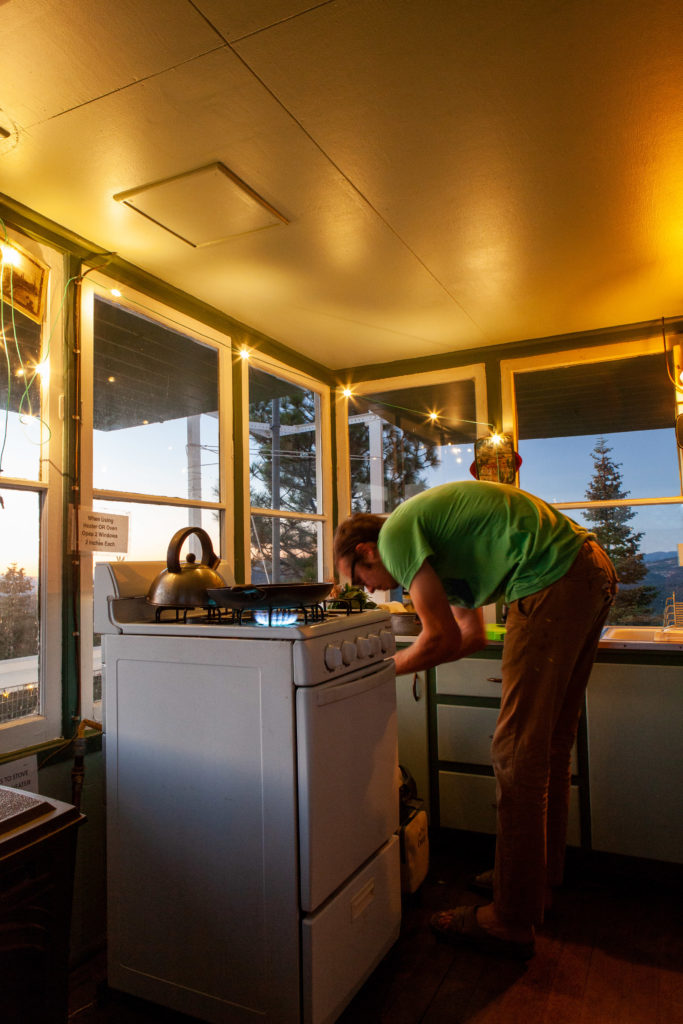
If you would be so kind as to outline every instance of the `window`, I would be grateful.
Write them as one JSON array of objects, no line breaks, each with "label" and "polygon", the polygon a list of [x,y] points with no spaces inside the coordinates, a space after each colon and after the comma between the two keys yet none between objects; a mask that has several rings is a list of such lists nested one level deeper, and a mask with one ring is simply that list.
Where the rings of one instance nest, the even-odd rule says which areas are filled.
[{"label": "window", "polygon": [[485,411],[483,369],[470,367],[451,371],[360,384],[352,388],[346,402],[349,478],[348,506],[352,512],[390,512],[412,495],[442,483],[471,478],[470,467],[474,460],[474,441],[489,432]]},{"label": "window", "polygon": [[249,360],[245,371],[248,390],[248,436],[249,440],[248,479],[250,530],[247,558],[252,582],[270,583],[303,581],[310,582],[331,578],[331,569],[327,564],[329,545],[325,543],[328,519],[330,480],[323,467],[330,465],[329,399],[319,383],[264,362]]},{"label": "window", "polygon": [[[229,371],[229,339],[141,296],[129,294],[115,302],[102,283],[84,286],[84,404],[92,415],[91,446],[84,435],[83,506],[128,517],[128,548],[123,554],[83,556],[82,593],[91,593],[93,564],[111,557],[129,560],[165,562],[168,545],[175,531],[189,525],[203,528],[209,534],[215,552],[232,563],[232,518],[226,526],[226,511],[231,506],[232,484],[228,470],[232,448],[223,439],[232,437]],[[99,637],[95,635],[93,647],[84,652],[83,679],[92,679],[92,700],[88,693],[84,706],[94,703],[93,716],[98,717],[101,692]],[[182,550],[201,557],[200,540],[192,535]],[[91,389],[86,397],[86,381]]]},{"label": "window", "polygon": [[61,261],[54,252],[13,232],[3,231],[0,310],[0,751],[10,751],[46,741],[61,735],[61,610],[60,601],[61,557],[61,460],[62,438],[58,399],[62,389],[61,307],[64,287]]},{"label": "window", "polygon": [[566,510],[568,515],[595,532],[615,563],[620,579],[620,591],[611,614],[611,622],[661,626],[674,592],[683,597],[683,569],[678,564],[678,546],[683,540],[683,509],[679,453],[675,438],[676,394],[669,372],[670,351],[666,358],[660,341],[606,347],[598,353],[590,351],[504,363],[509,400],[514,393],[514,415],[518,449],[523,461],[519,473],[520,486]]}]

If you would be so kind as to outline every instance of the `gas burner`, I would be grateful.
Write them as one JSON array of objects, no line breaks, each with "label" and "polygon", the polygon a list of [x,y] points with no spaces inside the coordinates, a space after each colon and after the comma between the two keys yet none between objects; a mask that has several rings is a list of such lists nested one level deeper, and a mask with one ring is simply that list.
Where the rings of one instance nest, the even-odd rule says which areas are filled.
[{"label": "gas burner", "polygon": [[212,607],[199,611],[193,607],[162,605],[155,608],[155,619],[157,623],[168,621],[183,623],[192,623],[201,618],[214,622],[228,622],[232,621],[231,615],[223,609]]},{"label": "gas burner", "polygon": [[[190,608],[177,606],[159,606],[155,608],[155,619],[156,623],[171,622],[189,626],[204,623],[208,624],[278,626],[318,623],[333,615],[333,610],[327,608],[324,604],[304,604],[294,607],[267,606],[259,609],[247,608],[223,608],[215,606],[204,608]],[[350,608],[340,614],[350,614]]]},{"label": "gas burner", "polygon": [[232,621],[238,624],[256,624],[260,626],[285,626],[321,622],[327,617],[325,607],[320,604],[304,604],[294,607],[284,607],[270,606],[258,609],[234,609]]},{"label": "gas burner", "polygon": [[299,614],[297,609],[276,609],[253,610],[253,619],[258,625],[269,626],[285,626],[297,624]]}]

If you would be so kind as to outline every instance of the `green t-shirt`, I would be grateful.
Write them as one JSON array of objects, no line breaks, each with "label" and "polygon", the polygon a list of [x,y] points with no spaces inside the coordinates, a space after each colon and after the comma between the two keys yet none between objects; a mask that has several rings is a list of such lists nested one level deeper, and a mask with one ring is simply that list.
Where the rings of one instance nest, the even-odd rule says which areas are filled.
[{"label": "green t-shirt", "polygon": [[584,541],[594,535],[540,499],[511,485],[479,481],[466,481],[440,485],[408,499],[391,514],[381,528],[378,540],[378,550],[383,563],[395,580],[407,589],[425,560],[429,561],[443,584],[451,604],[475,609],[502,598],[508,603],[536,592],[556,581],[568,571]]}]

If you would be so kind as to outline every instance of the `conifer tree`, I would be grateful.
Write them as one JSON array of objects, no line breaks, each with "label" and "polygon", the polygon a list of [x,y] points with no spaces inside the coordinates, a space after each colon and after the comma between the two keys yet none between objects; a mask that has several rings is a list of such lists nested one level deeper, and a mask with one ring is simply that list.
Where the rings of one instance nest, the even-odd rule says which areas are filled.
[{"label": "conifer tree", "polygon": [[24,568],[18,568],[16,563],[11,563],[0,577],[0,659],[10,659],[35,655],[38,651],[38,624],[36,600],[33,590],[33,581],[27,576]]},{"label": "conifer tree", "polygon": [[[599,541],[613,562],[619,579],[620,588],[610,614],[610,622],[650,623],[652,615],[651,605],[657,594],[656,588],[645,584],[638,585],[646,576],[648,571],[640,548],[643,532],[633,530],[629,523],[637,513],[627,505],[600,508],[587,509],[584,514],[585,519],[590,523]],[[599,437],[591,454],[594,464],[594,472],[584,496],[591,501],[601,501],[627,498],[630,492],[624,489],[620,469],[622,463],[616,463],[610,456],[612,449],[608,446],[604,437]]]}]

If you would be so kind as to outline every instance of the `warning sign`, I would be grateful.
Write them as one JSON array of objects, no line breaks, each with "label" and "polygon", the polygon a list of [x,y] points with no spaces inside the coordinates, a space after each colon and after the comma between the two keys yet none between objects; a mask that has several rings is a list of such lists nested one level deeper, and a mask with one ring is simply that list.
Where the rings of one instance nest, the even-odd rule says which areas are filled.
[{"label": "warning sign", "polygon": [[129,520],[128,516],[95,511],[81,508],[78,512],[77,533],[77,549],[82,552],[128,553],[128,540]]}]

